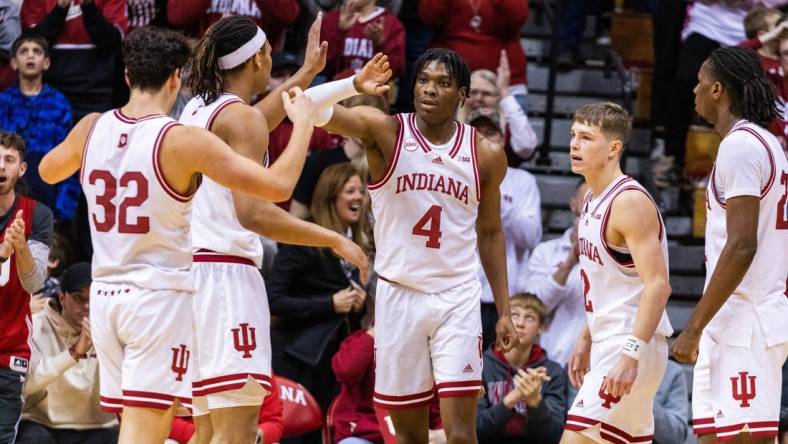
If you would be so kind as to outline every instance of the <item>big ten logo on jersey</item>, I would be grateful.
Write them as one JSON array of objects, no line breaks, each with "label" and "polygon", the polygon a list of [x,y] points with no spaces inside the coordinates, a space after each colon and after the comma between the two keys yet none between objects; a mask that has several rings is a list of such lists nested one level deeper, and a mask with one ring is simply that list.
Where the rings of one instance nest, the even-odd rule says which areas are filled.
[{"label": "big ten logo on jersey", "polygon": [[242,353],[242,358],[247,359],[252,357],[251,351],[256,350],[256,329],[253,327],[250,328],[248,323],[240,323],[238,328],[232,328],[234,349]]},{"label": "big ten logo on jersey", "polygon": [[190,352],[184,344],[179,344],[179,346],[171,348],[172,356],[171,370],[176,374],[175,381],[183,381],[183,377],[188,370],[188,365],[190,356]]},{"label": "big ten logo on jersey", "polygon": [[[100,182],[103,189],[102,193],[96,195],[95,204],[103,208],[103,215],[93,213],[91,217],[97,232],[108,232],[117,226],[117,232],[125,234],[147,234],[150,230],[150,224],[149,217],[136,215],[133,220],[129,213],[136,213],[136,209],[140,207],[147,201],[149,194],[149,183],[146,177],[140,171],[129,171],[122,174],[118,180],[109,170],[92,170],[88,177],[89,184],[96,186]],[[114,202],[119,187],[127,189],[125,196],[118,207]]]}]

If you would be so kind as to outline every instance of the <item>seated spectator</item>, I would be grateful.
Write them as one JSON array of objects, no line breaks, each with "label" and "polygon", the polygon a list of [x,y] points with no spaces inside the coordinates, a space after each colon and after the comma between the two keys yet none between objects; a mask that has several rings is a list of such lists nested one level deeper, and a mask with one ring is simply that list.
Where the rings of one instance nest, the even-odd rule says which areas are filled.
[{"label": "seated spectator", "polygon": [[49,303],[50,299],[58,297],[61,291],[60,279],[65,270],[70,264],[67,258],[68,241],[60,234],[56,232],[53,234],[52,243],[49,254],[47,268],[47,276],[42,287],[31,296],[31,313],[35,314],[43,310]]},{"label": "seated spectator", "polygon": [[[283,406],[280,394],[280,390],[275,378],[271,377],[271,393],[265,397],[260,409],[258,424],[257,428],[258,432],[258,443],[277,443],[281,440],[283,432]],[[192,419],[187,417],[174,417],[172,428],[168,438],[180,444],[189,444],[194,442],[192,439],[195,433],[195,427]]]},{"label": "seated spectator", "polygon": [[562,435],[565,415],[567,376],[559,364],[549,359],[546,351],[539,346],[536,339],[542,331],[546,314],[544,306],[536,296],[527,293],[514,295],[510,300],[511,319],[519,338],[519,345],[504,354],[493,346],[485,351],[482,378],[485,394],[478,402],[477,425],[477,434],[480,444],[505,444],[509,443],[534,444],[545,444],[558,443]]},{"label": "seated spectator", "polygon": [[228,15],[239,15],[252,18],[265,32],[274,53],[282,49],[285,31],[298,18],[300,10],[299,2],[294,0],[168,0],[166,13],[169,24],[174,28],[185,31],[189,36],[200,38],[213,23]]},{"label": "seated spectator", "polygon": [[106,443],[117,443],[118,435],[117,421],[115,415],[101,411],[99,405],[98,362],[92,347],[90,324],[88,317],[91,279],[91,265],[87,263],[78,263],[69,267],[63,275],[62,292],[58,298],[53,298],[43,311],[33,316],[32,346],[33,352],[31,366],[24,389],[25,402],[17,440],[17,444]]},{"label": "seated spectator", "polygon": [[75,122],[91,112],[103,112],[113,108],[113,80],[120,55],[121,43],[127,30],[126,0],[84,0],[78,3],[67,0],[28,0],[23,2],[21,14],[23,29],[29,29],[44,37],[50,44],[51,66],[44,79],[65,95],[72,107]]},{"label": "seated spectator", "polygon": [[405,34],[403,26],[399,19],[385,8],[376,5],[376,0],[344,0],[340,8],[325,15],[320,36],[328,42],[327,64],[324,73],[328,78],[343,78],[356,73],[378,52],[382,52],[388,56],[390,67],[393,72],[392,79],[396,80],[403,74],[405,67]]},{"label": "seated spectator", "polygon": [[13,0],[4,0],[0,2],[0,90],[4,90],[14,82],[15,77],[9,63],[12,53],[12,44],[17,39],[21,32],[20,19],[20,8],[21,2]]},{"label": "seated spectator", "polygon": [[[531,250],[540,242],[542,234],[540,196],[535,177],[527,171],[509,167],[500,188],[501,196],[501,219],[506,241],[506,248],[509,294],[523,292],[528,278],[528,270],[527,266]],[[480,134],[495,143],[502,144],[504,140],[500,115],[496,110],[488,108],[476,108],[468,117],[467,123],[475,127]],[[480,270],[479,276],[482,284],[481,308],[482,318],[483,346],[485,350],[495,339],[495,328],[498,318],[490,285],[484,272]]]},{"label": "seated spectator", "polygon": [[64,139],[72,124],[72,114],[70,105],[64,96],[53,87],[43,82],[44,72],[49,69],[50,63],[48,42],[42,37],[28,31],[14,42],[11,65],[18,76],[18,84],[0,93],[0,128],[6,131],[16,132],[25,139],[27,148],[26,161],[29,166],[25,179],[35,198],[55,211],[56,218],[63,220],[71,220],[75,216],[80,186],[77,178],[72,178],[56,186],[45,183],[38,174],[38,166],[43,156]]},{"label": "seated spectator", "polygon": [[[274,373],[300,383],[313,395],[324,410],[336,394],[338,387],[330,365],[331,358],[338,349],[339,344],[350,332],[359,328],[359,322],[367,295],[364,287],[359,284],[358,270],[329,251],[312,247],[280,244],[269,281],[266,285],[272,318],[271,322],[272,364]],[[328,167],[320,177],[311,206],[312,219],[315,223],[350,237],[367,252],[371,251],[371,233],[368,214],[369,209],[364,180],[349,162]]]},{"label": "seated spectator", "polygon": [[[551,357],[562,366],[566,364],[573,350],[580,330],[586,318],[579,264],[579,251],[577,239],[577,218],[572,226],[560,237],[540,244],[534,249],[528,264],[530,275],[526,287],[527,291],[538,296],[545,305],[549,320],[546,324],[545,332],[540,336],[540,344],[551,352]],[[589,189],[581,178],[569,203],[571,211],[577,216],[585,195]]]},{"label": "seated spectator", "polygon": [[[350,137],[346,137],[340,142],[338,148],[316,151],[306,159],[302,173],[294,190],[290,208],[290,213],[302,219],[309,217],[309,209],[314,191],[319,178],[325,169],[332,165],[344,162],[351,162],[362,177],[367,178],[368,170],[362,140]],[[365,106],[371,106],[388,113],[388,105],[383,97],[360,94],[343,101],[342,105],[346,107]]]},{"label": "seated spectator", "polygon": [[526,58],[520,40],[520,31],[528,18],[528,2],[521,0],[421,0],[418,5],[419,15],[423,22],[433,27],[433,36],[432,47],[453,49],[463,57],[472,71],[483,69],[493,71],[500,65],[500,53],[505,50],[511,63],[511,84],[508,89],[516,98],[522,108],[526,110],[527,81]]},{"label": "seated spectator", "polygon": [[538,138],[530,123],[526,114],[509,91],[508,87],[509,79],[507,56],[503,53],[497,75],[490,70],[476,70],[471,75],[471,82],[467,100],[459,112],[460,120],[466,120],[471,111],[478,109],[491,109],[499,111],[503,117],[502,122],[505,136],[502,145],[505,149],[509,165],[516,167],[533,155],[538,143]]}]

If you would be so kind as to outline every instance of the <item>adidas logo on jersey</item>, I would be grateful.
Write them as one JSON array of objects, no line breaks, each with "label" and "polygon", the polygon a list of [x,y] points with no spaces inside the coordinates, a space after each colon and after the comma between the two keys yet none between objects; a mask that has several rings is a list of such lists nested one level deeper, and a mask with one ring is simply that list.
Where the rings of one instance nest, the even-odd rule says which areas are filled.
[{"label": "adidas logo on jersey", "polygon": [[442,164],[443,162],[441,157],[437,157],[432,160],[432,163],[438,164]]},{"label": "adidas logo on jersey", "polygon": [[582,399],[580,399],[575,405],[575,407],[579,408],[583,408],[584,407],[584,403]]},{"label": "adidas logo on jersey", "polygon": [[725,416],[721,410],[719,410],[716,416],[716,419],[720,419],[725,417]]},{"label": "adidas logo on jersey", "polygon": [[469,364],[464,368],[463,373],[473,373],[473,367]]}]

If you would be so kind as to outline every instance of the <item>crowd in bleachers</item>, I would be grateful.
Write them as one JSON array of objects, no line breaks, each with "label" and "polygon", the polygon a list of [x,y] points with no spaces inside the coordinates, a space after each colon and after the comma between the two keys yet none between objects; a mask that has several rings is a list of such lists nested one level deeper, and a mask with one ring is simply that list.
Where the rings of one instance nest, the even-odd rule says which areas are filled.
[{"label": "crowd in bleachers", "polygon": [[[356,96],[342,103],[346,106],[372,106],[391,113],[412,111],[411,66],[430,45],[458,51],[473,70],[468,97],[457,117],[506,150],[510,167],[501,188],[501,218],[505,235],[512,319],[528,338],[506,354],[494,347],[496,314],[489,285],[481,272],[484,352],[483,393],[478,401],[477,434],[481,443],[558,443],[574,395],[564,370],[585,315],[576,221],[558,237],[543,240],[542,208],[536,179],[520,165],[533,157],[541,139],[528,120],[527,58],[519,37],[529,13],[528,0],[199,0],[0,0],[0,152],[13,147],[26,164],[15,187],[5,190],[6,160],[0,162],[0,190],[12,194],[0,197],[0,222],[11,227],[17,195],[30,196],[51,210],[49,234],[25,236],[45,259],[29,305],[32,313],[32,354],[22,367],[0,362],[14,371],[0,373],[0,444],[6,444],[9,419],[21,408],[21,424],[10,423],[18,443],[111,443],[117,441],[117,418],[99,409],[98,372],[88,319],[91,250],[86,203],[76,176],[56,186],[45,184],[38,175],[38,163],[84,115],[120,107],[129,98],[120,46],[130,29],[151,25],[170,27],[197,39],[222,16],[251,16],[267,34],[274,51],[270,91],[289,78],[300,67],[307,27],[319,11],[325,11],[320,38],[328,42],[328,61],[317,82],[349,77],[380,51],[388,55],[393,74],[391,93],[384,97]],[[262,238],[267,254],[263,268],[270,311],[274,374],[298,383],[312,395],[323,419],[328,413],[329,441],[340,444],[378,444],[391,437],[381,412],[372,406],[375,279],[363,286],[353,265],[319,248],[275,244]],[[671,57],[657,59],[653,124],[658,147],[655,182],[666,187],[682,181],[686,130],[693,121],[693,89],[700,64],[716,47],[738,45],[756,50],[782,101],[788,100],[788,20],[779,7],[788,2],[696,2],[680,12],[687,22],[672,36],[661,36],[656,43],[675,48]],[[295,215],[349,236],[374,259],[367,167],[361,140],[338,136],[316,128],[309,145],[310,154],[291,200],[278,204]],[[681,367],[671,361],[656,398],[654,443],[683,444],[689,433],[688,385]],[[259,431],[264,442],[321,442],[320,432],[305,433],[289,423],[304,411],[289,410],[277,384],[261,410]],[[579,42],[590,0],[569,0],[561,36],[561,68],[570,69],[580,63]],[[269,134],[268,161],[274,163],[286,146],[294,125],[286,120]],[[189,443],[195,426],[181,417],[173,424],[172,441]],[[579,180],[568,206],[576,216],[587,185]],[[437,412],[431,420],[430,443],[446,441]],[[784,387],[781,443],[788,444],[788,406]],[[788,127],[782,119],[769,129],[788,147]],[[184,85],[172,114],[176,118],[192,94]],[[647,5],[659,20],[663,1]],[[22,387],[18,374],[27,373]],[[0,349],[0,356],[15,351]]]}]

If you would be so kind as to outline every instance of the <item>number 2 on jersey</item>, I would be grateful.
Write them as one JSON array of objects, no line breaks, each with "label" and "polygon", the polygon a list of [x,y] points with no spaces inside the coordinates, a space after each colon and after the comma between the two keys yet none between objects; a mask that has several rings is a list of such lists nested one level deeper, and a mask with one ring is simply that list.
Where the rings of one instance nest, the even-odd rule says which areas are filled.
[{"label": "number 2 on jersey", "polygon": [[442,234],[440,230],[441,222],[442,207],[438,205],[432,205],[415,225],[412,230],[412,234],[419,236],[426,236],[427,240],[425,245],[427,248],[440,249],[440,238]]},{"label": "number 2 on jersey", "polygon": [[788,172],[782,172],[780,180],[780,184],[784,186],[785,192],[781,198],[778,202],[777,214],[776,229],[781,230],[788,230],[788,210],[787,206],[788,196]]},{"label": "number 2 on jersey", "polygon": [[587,275],[585,271],[581,269],[580,275],[581,277],[583,288],[583,292],[585,311],[588,312],[593,312],[593,308],[592,303],[588,298],[588,293],[590,289],[590,282]]},{"label": "number 2 on jersey", "polygon": [[103,182],[104,192],[96,197],[96,204],[101,206],[104,211],[104,221],[99,221],[96,213],[92,214],[92,218],[97,231],[102,232],[109,232],[119,219],[118,232],[132,234],[144,234],[149,232],[149,217],[140,215],[134,223],[128,223],[127,211],[129,208],[140,207],[148,198],[148,181],[141,172],[126,172],[121,176],[119,186],[126,188],[133,182],[136,188],[136,195],[127,197],[122,201],[116,216],[116,207],[112,201],[117,194],[118,182],[111,172],[104,170],[92,170],[89,176],[89,184],[94,185],[99,181]]}]

